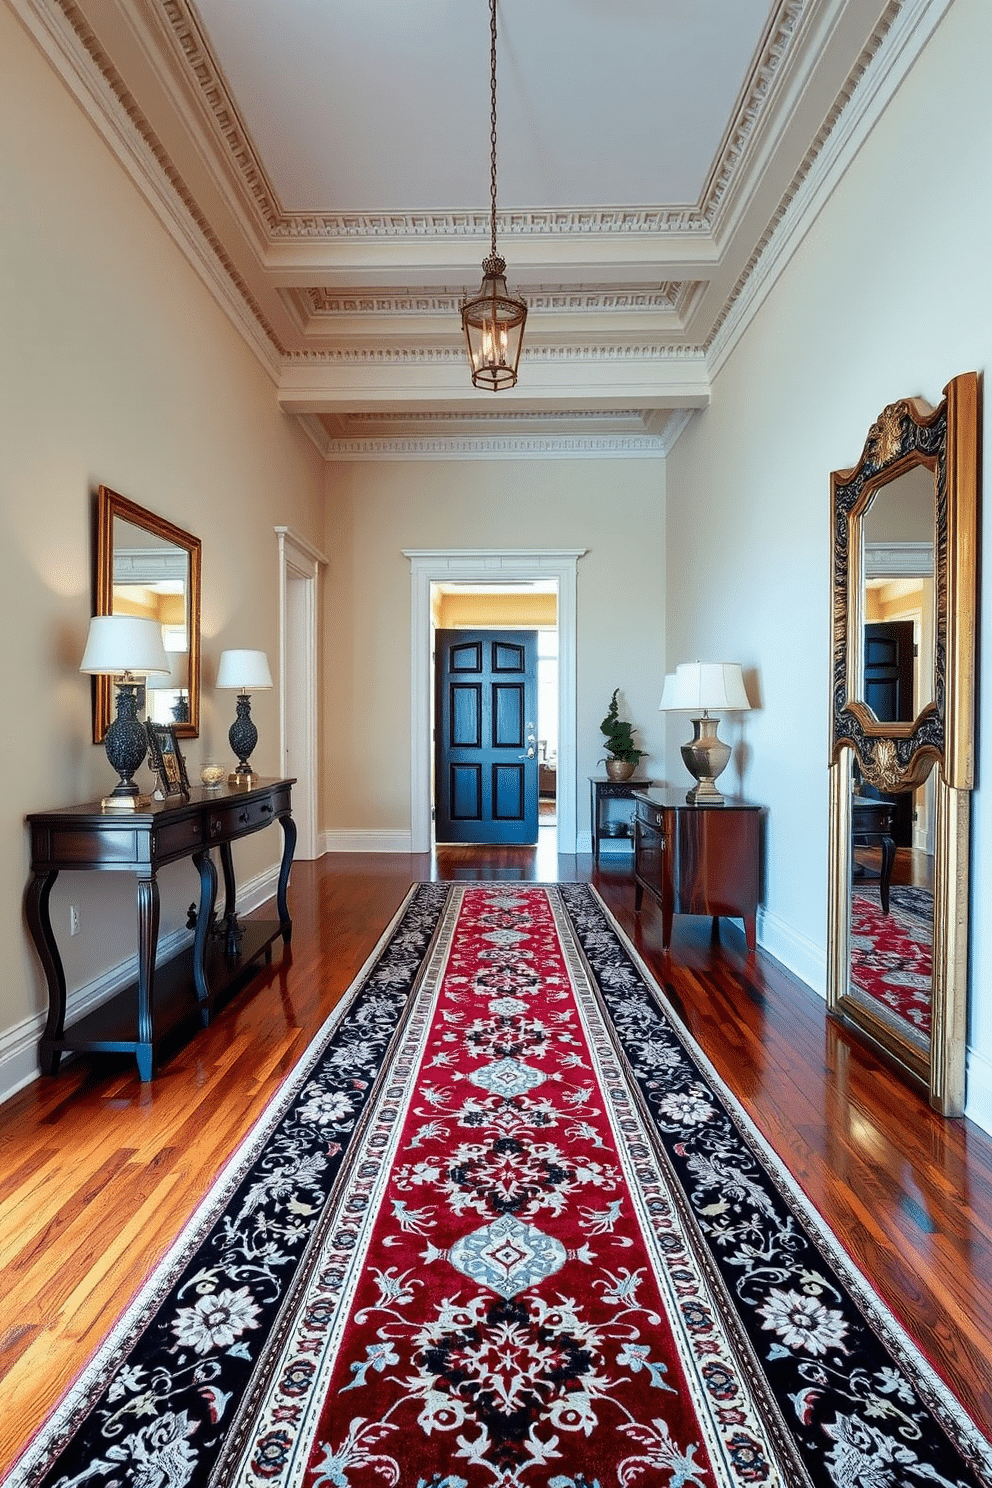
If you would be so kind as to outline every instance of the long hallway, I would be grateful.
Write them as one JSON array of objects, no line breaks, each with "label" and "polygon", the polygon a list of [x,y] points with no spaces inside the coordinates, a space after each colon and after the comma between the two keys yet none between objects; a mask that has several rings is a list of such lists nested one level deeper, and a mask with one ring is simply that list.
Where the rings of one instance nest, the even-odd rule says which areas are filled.
[{"label": "long hallway", "polygon": [[652,970],[675,1010],[837,1235],[987,1435],[992,1435],[992,1390],[986,1357],[992,1330],[992,1140],[964,1121],[944,1121],[845,1031],[827,1020],[822,1001],[761,951],[748,959],[739,925],[724,921],[714,939],[709,921],[677,917],[670,954],[660,950],[660,917],[651,903],[635,918],[628,861],[556,855],[552,831],[536,848],[439,848],[433,856],[338,854],[294,866],[290,894],[293,942],[210,1026],[177,1050],[148,1085],[141,1086],[133,1061],[83,1058],[66,1062],[60,1078],[38,1080],[0,1108],[0,1399],[0,1475],[10,1465],[173,1239],[228,1158],[373,950],[413,881],[430,880],[592,881]]}]

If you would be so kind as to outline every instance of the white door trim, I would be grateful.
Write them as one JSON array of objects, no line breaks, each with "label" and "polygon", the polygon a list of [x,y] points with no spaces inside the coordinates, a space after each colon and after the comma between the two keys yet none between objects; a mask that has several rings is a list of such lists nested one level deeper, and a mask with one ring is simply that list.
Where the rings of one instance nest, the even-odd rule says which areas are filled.
[{"label": "white door trim", "polygon": [[437,582],[495,582],[502,578],[530,580],[553,578],[558,581],[559,699],[557,830],[559,852],[569,854],[576,851],[576,672],[577,562],[586,549],[497,550],[413,549],[403,551],[411,565],[411,675],[412,699],[411,776],[411,850],[417,854],[431,851],[431,765],[433,730],[432,705],[432,639],[431,584]]},{"label": "white door trim", "polygon": [[[279,694],[280,730],[280,773],[286,772],[288,755],[294,762],[293,771],[299,781],[294,795],[293,812],[298,834],[296,856],[304,861],[318,858],[318,805],[319,799],[318,732],[319,693],[318,680],[318,585],[321,565],[328,563],[327,557],[288,527],[276,526],[279,549],[279,601],[280,637]],[[288,704],[288,685],[291,645],[293,649],[293,675],[299,679],[299,691],[291,716]],[[290,612],[288,585],[303,582],[302,610]]]}]

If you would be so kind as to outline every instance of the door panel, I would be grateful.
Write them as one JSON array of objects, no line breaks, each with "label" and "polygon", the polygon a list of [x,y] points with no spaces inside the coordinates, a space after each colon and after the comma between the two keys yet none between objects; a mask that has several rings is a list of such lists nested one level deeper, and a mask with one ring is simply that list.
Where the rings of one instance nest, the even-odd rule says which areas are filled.
[{"label": "door panel", "polygon": [[493,748],[508,748],[525,749],[525,692],[522,686],[515,684],[497,683],[492,687],[493,707]]},{"label": "door panel", "polygon": [[481,818],[482,808],[482,773],[480,765],[452,764],[449,771],[451,811],[452,819],[462,821],[477,821]]},{"label": "door panel", "polygon": [[450,729],[449,746],[453,748],[479,748],[482,744],[482,688],[477,684],[451,683],[450,694]]},{"label": "door panel", "polygon": [[493,765],[493,815],[495,820],[514,822],[522,819],[525,812],[525,792],[524,765]]},{"label": "door panel", "polygon": [[436,840],[441,842],[536,843],[538,814],[537,703],[537,632],[530,631],[494,632],[436,631],[435,682],[435,793]]}]

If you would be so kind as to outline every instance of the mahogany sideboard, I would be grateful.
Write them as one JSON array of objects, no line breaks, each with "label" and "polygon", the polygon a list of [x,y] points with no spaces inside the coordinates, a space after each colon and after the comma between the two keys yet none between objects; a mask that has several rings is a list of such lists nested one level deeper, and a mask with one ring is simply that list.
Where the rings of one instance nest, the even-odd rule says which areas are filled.
[{"label": "mahogany sideboard", "polygon": [[760,823],[764,807],[729,798],[723,805],[698,806],[687,803],[683,792],[652,789],[635,792],[634,846],[635,912],[640,910],[645,888],[658,901],[662,916],[662,947],[669,948],[674,913],[742,918],[749,951],[756,948],[756,912],[759,895]]},{"label": "mahogany sideboard", "polygon": [[[57,1075],[63,1051],[131,1053],[136,1057],[141,1081],[149,1081],[162,1039],[193,1013],[207,1027],[216,1000],[248,979],[253,962],[271,959],[273,941],[290,942],[292,926],[286,900],[297,833],[291,812],[292,779],[258,780],[250,787],[192,788],[189,800],[168,798],[136,812],[102,811],[98,803],[30,814],[31,875],[26,898],[26,921],[46,976],[50,1010],[39,1048],[42,1072]],[[136,980],[66,1028],[66,980],[50,913],[50,894],[60,871],[128,872],[135,876],[138,950]],[[277,921],[238,921],[235,908],[236,884],[230,844],[279,820],[284,840],[277,889]],[[158,869],[188,856],[199,874],[199,904],[191,910],[192,944],[167,963],[156,965],[159,927]],[[210,851],[218,848],[225,889],[223,916],[214,924],[218,872]]]}]

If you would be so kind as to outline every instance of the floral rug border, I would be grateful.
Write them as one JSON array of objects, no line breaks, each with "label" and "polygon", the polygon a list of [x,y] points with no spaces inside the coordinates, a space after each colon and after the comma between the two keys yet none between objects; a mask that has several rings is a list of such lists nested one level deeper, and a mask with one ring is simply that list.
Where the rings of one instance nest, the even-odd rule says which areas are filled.
[{"label": "floral rug border", "polygon": [[[800,1424],[791,1428],[822,1454],[824,1422],[817,1403],[827,1385],[816,1355],[799,1379],[788,1349],[769,1343],[756,1303],[749,1320],[735,1289],[737,1261],[720,1252],[728,1242],[719,1205],[710,1214],[697,1197],[727,1184],[738,1216],[750,1203],[759,1234],[763,1201],[728,1172],[716,1173],[694,1126],[692,1091],[680,1102],[657,1076],[671,1066],[673,1040],[709,1087],[733,1132],[722,1129],[727,1152],[735,1139],[768,1178],[771,1191],[806,1231],[798,1246],[820,1251],[878,1343],[911,1380],[920,1402],[955,1440],[977,1483],[989,1483],[990,1447],[853,1262],[664,999],[661,989],[595,889],[585,884],[540,885],[473,882],[469,884],[415,884],[363,968],[172,1247],[7,1480],[11,1486],[39,1482],[105,1390],[108,1370],[141,1335],[157,1328],[156,1312],[170,1292],[187,1299],[184,1345],[196,1350],[198,1329],[207,1326],[197,1309],[195,1272],[183,1275],[218,1230],[229,1206],[243,1216],[253,1202],[267,1202],[283,1175],[277,1163],[293,1161],[292,1184],[313,1185],[314,1221],[301,1214],[283,1233],[285,1283],[271,1299],[271,1327],[292,1287],[300,1259],[316,1229],[320,1196],[331,1193],[382,1078],[390,1079],[391,1052],[409,1014],[413,991],[429,977],[432,947],[468,888],[545,889],[565,907],[573,934],[592,973],[590,987],[608,1013],[629,1080],[659,1141],[656,1153],[668,1165],[732,1309],[744,1325],[784,1413],[791,1400]],[[806,1458],[811,1482],[863,1482],[844,1473],[884,1467],[890,1440],[853,1415],[830,1453],[835,1460],[829,1479],[816,1456]],[[879,1485],[935,1477],[910,1446],[887,1464],[896,1476],[878,1478]],[[299,1149],[301,1111],[320,1139],[309,1155]],[[255,1356],[245,1347],[241,1392],[249,1390]],[[296,1135],[292,1158],[280,1144],[280,1132],[292,1126]],[[211,1383],[204,1373],[197,1392],[209,1402]],[[862,1374],[873,1368],[878,1379],[879,1362],[864,1356]],[[893,1381],[892,1396],[912,1410]]]}]

